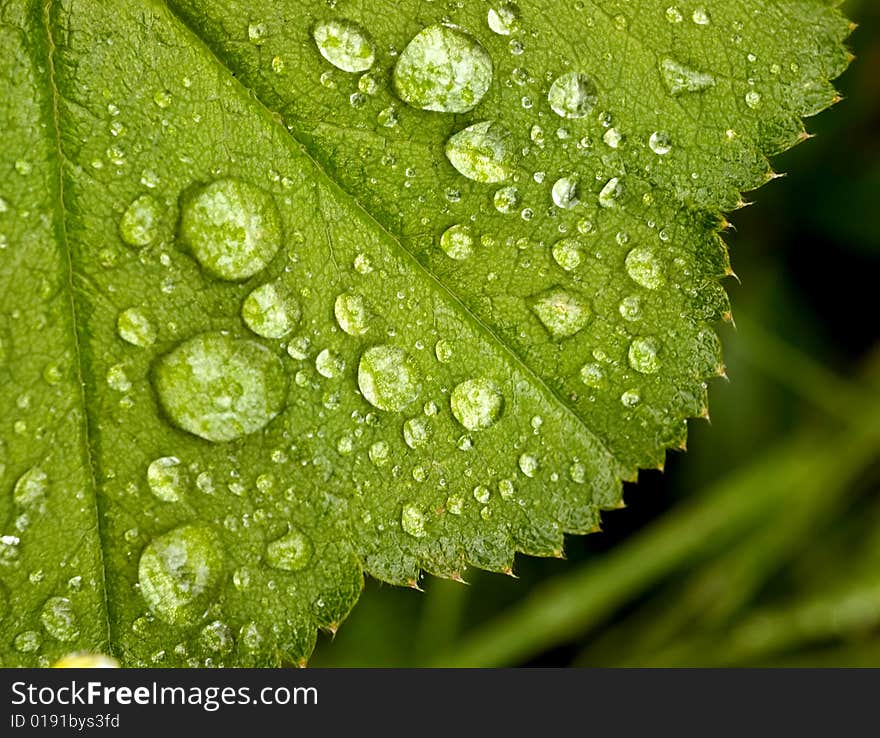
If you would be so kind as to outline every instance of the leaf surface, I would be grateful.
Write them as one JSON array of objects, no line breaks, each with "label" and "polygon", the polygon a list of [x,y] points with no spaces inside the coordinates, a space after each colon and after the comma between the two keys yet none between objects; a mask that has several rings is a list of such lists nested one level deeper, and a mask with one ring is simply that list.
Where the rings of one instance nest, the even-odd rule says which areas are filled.
[{"label": "leaf surface", "polygon": [[38,665],[75,650],[112,652],[127,665],[269,665],[306,662],[318,628],[335,629],[357,601],[364,574],[415,587],[422,570],[457,579],[469,565],[509,573],[516,552],[560,556],[564,535],[597,529],[601,510],[620,506],[622,484],[685,442],[687,418],[706,414],[706,380],[723,372],[714,322],[730,316],[720,279],[730,273],[720,215],[773,176],[766,157],[806,138],[801,120],[836,101],[830,81],[846,67],[848,23],[831,5],[813,0],[743,0],[702,3],[523,0],[519,3],[322,2],[20,2],[0,9],[0,117],[7,132],[0,150],[0,383],[4,425],[0,450],[0,659],[4,665]]}]

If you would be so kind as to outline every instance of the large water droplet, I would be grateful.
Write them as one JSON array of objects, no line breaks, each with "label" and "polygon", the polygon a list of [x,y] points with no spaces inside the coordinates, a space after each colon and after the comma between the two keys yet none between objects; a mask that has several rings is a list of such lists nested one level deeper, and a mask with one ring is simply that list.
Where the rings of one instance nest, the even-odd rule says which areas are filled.
[{"label": "large water droplet", "polygon": [[182,466],[180,461],[177,457],[170,456],[154,459],[147,468],[147,481],[152,493],[160,500],[167,502],[178,502],[182,498],[188,482],[186,470]]},{"label": "large water droplet", "polygon": [[133,201],[125,211],[120,222],[120,235],[126,244],[137,247],[147,245],[154,241],[158,232],[158,222],[161,216],[161,211],[159,205],[151,195],[142,195]]},{"label": "large water droplet", "polygon": [[48,489],[48,478],[44,471],[37,467],[32,467],[22,474],[15,483],[13,490],[13,498],[16,505],[26,509],[37,507],[45,501]]},{"label": "large water droplet", "polygon": [[120,313],[117,320],[117,332],[122,339],[131,344],[143,348],[149,347],[155,342],[157,335],[155,328],[149,318],[140,310],[136,308],[129,308]]},{"label": "large water droplet", "polygon": [[462,113],[472,110],[481,100],[488,90],[492,80],[493,68],[490,56],[480,43],[464,30],[451,25],[433,25],[424,29],[411,40],[399,57],[393,73],[393,81],[396,92],[405,102],[417,108],[439,112]]},{"label": "large water droplet", "polygon": [[453,389],[450,399],[450,405],[453,415],[460,424],[470,431],[483,430],[495,424],[501,417],[504,405],[504,400],[501,390],[492,380],[484,378],[478,378],[465,381],[459,384]]},{"label": "large water droplet", "polygon": [[473,251],[474,240],[470,226],[462,224],[455,224],[447,229],[440,237],[440,248],[451,258],[457,260],[462,260],[466,259],[472,255]]},{"label": "large water droplet", "polygon": [[582,118],[587,116],[593,109],[598,99],[598,94],[595,84],[585,75],[574,72],[568,72],[558,77],[552,84],[548,93],[548,101],[552,109],[560,116],[566,118]]},{"label": "large water droplet", "polygon": [[509,166],[509,152],[507,144],[508,134],[501,126],[490,121],[482,121],[452,135],[447,142],[445,152],[448,159],[456,170],[467,178],[482,183],[495,183],[503,181],[510,175]]},{"label": "large water droplet", "polygon": [[662,285],[663,281],[662,267],[653,253],[648,248],[636,247],[629,252],[625,260],[625,264],[628,275],[638,284],[648,289],[656,289]]},{"label": "large water droplet", "polygon": [[49,635],[61,641],[72,641],[79,635],[77,627],[76,616],[72,603],[68,598],[55,596],[48,599],[41,610],[40,619],[43,626]]},{"label": "large water droplet", "polygon": [[552,248],[552,255],[556,263],[563,269],[567,271],[571,271],[577,268],[581,263],[583,259],[583,251],[578,241],[572,238],[565,238],[557,241]]},{"label": "large water droplet", "polygon": [[313,545],[308,536],[297,528],[291,528],[285,535],[269,543],[266,550],[266,559],[271,567],[288,571],[298,571],[308,566],[313,554]]},{"label": "large water droplet", "polygon": [[497,34],[507,36],[518,30],[520,21],[520,10],[517,4],[513,2],[494,2],[490,7],[487,14],[487,23],[491,30]]},{"label": "large water droplet", "polygon": [[637,371],[644,374],[651,374],[656,373],[659,369],[660,363],[658,355],[658,350],[656,342],[650,338],[641,337],[633,340],[630,345],[628,355],[630,366]]},{"label": "large water droplet", "polygon": [[380,345],[369,348],[362,354],[358,369],[358,385],[365,399],[374,406],[382,410],[398,412],[402,410],[418,398],[421,390],[420,378],[412,358],[403,350],[397,347],[386,345]]},{"label": "large water droplet", "polygon": [[152,612],[163,622],[174,625],[185,625],[201,617],[212,602],[223,579],[224,567],[224,556],[222,547],[215,533],[207,527],[196,525],[184,525],[156,538],[144,549],[139,562],[138,573],[140,590]]},{"label": "large water droplet", "polygon": [[262,270],[275,255],[281,244],[281,222],[275,203],[269,194],[254,185],[235,179],[220,179],[187,193],[182,204],[180,230],[180,240],[206,270],[216,277],[227,280],[244,280]]},{"label": "large water droplet", "polygon": [[246,325],[255,333],[263,338],[279,339],[290,333],[299,321],[301,312],[298,303],[290,291],[279,281],[259,285],[245,299],[242,305],[241,315]]},{"label": "large water droplet", "polygon": [[157,362],[154,378],[159,399],[168,417],[180,428],[207,440],[217,442],[228,441],[261,429],[282,410],[287,394],[287,379],[281,360],[261,344],[234,338],[222,333],[204,333],[184,342]]},{"label": "large water droplet", "polygon": [[550,333],[556,338],[565,338],[575,335],[587,325],[592,315],[592,311],[589,304],[585,299],[561,289],[555,289],[541,294],[531,301],[531,309]]},{"label": "large water droplet", "polygon": [[403,506],[401,517],[401,526],[404,532],[416,538],[422,538],[426,536],[425,523],[426,523],[424,514],[414,505],[409,504]]},{"label": "large water droplet", "polygon": [[363,29],[357,24],[351,21],[334,19],[320,22],[313,29],[313,37],[320,53],[326,60],[339,69],[348,72],[362,72],[372,68],[375,56],[373,44]]},{"label": "large water droplet", "polygon": [[659,67],[662,79],[670,94],[677,95],[687,92],[700,92],[712,87],[716,84],[715,78],[710,74],[701,72],[669,58],[664,58],[660,63]]},{"label": "large water droplet", "polygon": [[369,328],[366,306],[363,296],[357,293],[347,292],[337,296],[334,305],[334,314],[341,329],[350,336],[359,336],[365,334]]}]

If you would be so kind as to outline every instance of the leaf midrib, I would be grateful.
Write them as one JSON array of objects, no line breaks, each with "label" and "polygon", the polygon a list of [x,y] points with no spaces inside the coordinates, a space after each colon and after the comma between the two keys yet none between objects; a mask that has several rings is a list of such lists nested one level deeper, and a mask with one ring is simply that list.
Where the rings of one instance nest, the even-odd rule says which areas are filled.
[{"label": "leaf midrib", "polygon": [[272,109],[252,87],[247,86],[227,63],[187,20],[177,13],[167,0],[153,0],[163,6],[167,12],[202,49],[233,79],[238,87],[247,94],[248,100],[257,107],[265,120],[271,125],[279,128],[296,146],[298,151],[306,157],[320,175],[346,204],[353,208],[373,227],[379,230],[394,246],[408,263],[430,281],[441,295],[445,296],[461,315],[470,322],[495,345],[501,348],[503,352],[520,371],[529,377],[551,403],[557,406],[591,437],[617,466],[615,473],[618,478],[628,478],[635,471],[620,468],[620,460],[611,451],[603,438],[598,435],[565,399],[520,357],[515,350],[502,340],[489,325],[468,309],[460,297],[423,264],[415,256],[390,230],[373,216],[356,197],[341,186],[312,154],[306,144],[290,129],[283,124],[281,112]]},{"label": "leaf midrib", "polygon": [[103,516],[98,491],[98,463],[94,452],[93,431],[89,418],[85,379],[84,348],[81,344],[78,331],[79,319],[73,280],[74,264],[67,231],[67,213],[64,202],[64,175],[63,164],[67,160],[64,154],[60,134],[59,90],[56,83],[55,66],[56,45],[52,31],[51,14],[53,0],[44,0],[41,17],[41,30],[45,33],[46,51],[46,76],[51,107],[51,115],[48,123],[50,140],[56,157],[57,178],[54,184],[54,193],[58,215],[56,231],[62,255],[62,267],[66,272],[64,279],[69,305],[74,362],[82,414],[80,428],[83,440],[85,464],[93,492],[93,512],[100,545],[97,554],[100,565],[101,588],[104,603],[106,647],[113,653],[114,647],[106,561],[104,555],[106,540],[106,532],[102,523]]}]

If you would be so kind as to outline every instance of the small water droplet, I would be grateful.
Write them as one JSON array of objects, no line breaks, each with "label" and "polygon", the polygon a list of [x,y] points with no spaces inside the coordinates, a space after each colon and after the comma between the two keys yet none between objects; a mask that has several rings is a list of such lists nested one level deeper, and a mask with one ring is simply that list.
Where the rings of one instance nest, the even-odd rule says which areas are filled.
[{"label": "small water droplet", "polygon": [[451,393],[450,404],[453,415],[460,424],[470,431],[476,431],[483,430],[492,426],[500,419],[504,406],[504,398],[500,389],[492,380],[484,378],[477,378],[464,381],[456,386]]},{"label": "small water droplet", "polygon": [[587,325],[592,315],[592,311],[588,302],[580,297],[561,289],[555,289],[546,292],[532,299],[530,306],[532,310],[549,332],[556,338],[566,338],[575,335]]},{"label": "small water droplet", "polygon": [[604,208],[611,208],[616,206],[619,199],[623,193],[623,186],[619,178],[614,177],[607,182],[600,192],[598,199],[599,205]]},{"label": "small water droplet", "polygon": [[334,19],[320,22],[314,27],[312,35],[320,54],[335,67],[343,71],[352,73],[365,71],[371,68],[374,62],[375,54],[372,42],[364,30],[357,24],[351,21]]},{"label": "small water droplet", "polygon": [[128,343],[143,348],[149,347],[155,342],[157,335],[155,328],[147,316],[140,310],[136,308],[129,308],[120,313],[117,320],[117,331],[119,336]]},{"label": "small water droplet", "polygon": [[426,536],[425,524],[426,524],[425,516],[419,508],[412,504],[408,504],[403,506],[401,517],[401,526],[404,532],[416,538],[422,538]]},{"label": "small water droplet", "polygon": [[533,478],[537,472],[539,467],[539,460],[533,455],[528,453],[524,453],[519,456],[518,463],[520,469],[526,477]]},{"label": "small water droplet", "polygon": [[650,338],[641,337],[633,340],[630,345],[628,355],[630,366],[637,371],[644,374],[651,374],[656,373],[659,369],[660,363],[658,355],[658,349],[656,341]]},{"label": "small water droplet", "polygon": [[500,496],[504,499],[511,499],[515,492],[515,486],[512,480],[508,479],[503,479],[498,482],[498,488]]},{"label": "small water droplet", "polygon": [[745,102],[750,108],[755,109],[759,107],[762,99],[761,94],[754,90],[751,90],[745,94]]},{"label": "small water droplet", "polygon": [[628,275],[638,284],[648,289],[657,289],[662,285],[663,281],[662,267],[652,251],[638,246],[629,252],[625,260],[625,264]]},{"label": "small water droplet", "polygon": [[180,428],[209,441],[218,442],[228,441],[263,428],[282,410],[287,396],[287,377],[280,359],[262,345],[246,340],[236,339],[222,333],[204,333],[184,342],[158,361],[154,375],[157,393],[167,416]]},{"label": "small water droplet", "polygon": [[569,476],[572,481],[578,484],[583,484],[586,480],[586,468],[584,464],[578,461],[574,461],[569,468]]},{"label": "small water droplet", "polygon": [[299,321],[301,312],[298,302],[288,289],[279,280],[258,286],[244,299],[241,311],[242,318],[250,330],[261,337],[273,339],[282,338],[290,333]]},{"label": "small water droplet", "polygon": [[13,488],[13,499],[16,505],[25,509],[39,508],[45,501],[49,487],[47,474],[38,467],[32,467],[22,474],[17,480]]},{"label": "small water droplet", "polygon": [[220,621],[213,621],[207,625],[200,631],[199,638],[200,645],[207,651],[224,655],[228,654],[232,651],[234,644],[234,637],[229,627],[224,623]]},{"label": "small water droplet", "polygon": [[247,279],[262,270],[277,253],[281,242],[281,223],[277,208],[270,195],[254,185],[235,179],[220,179],[195,189],[185,195],[181,210],[180,241],[193,255],[205,270],[220,279],[236,281]]},{"label": "small water droplet", "polygon": [[455,224],[444,231],[440,238],[440,248],[451,258],[457,260],[464,260],[471,256],[473,252],[474,241],[471,228],[465,224]]},{"label": "small water droplet", "polygon": [[554,184],[552,188],[551,194],[553,202],[559,207],[565,209],[570,209],[575,207],[579,203],[578,192],[578,179],[568,177],[564,177],[557,180]]},{"label": "small water droplet", "polygon": [[41,623],[49,635],[60,641],[73,641],[79,634],[77,627],[76,614],[69,598],[55,596],[48,599],[43,606],[40,615]]},{"label": "small water droplet", "polygon": [[619,306],[619,311],[622,317],[628,321],[635,321],[641,318],[641,299],[637,296],[626,296],[621,302]]},{"label": "small water droplet", "polygon": [[365,399],[375,407],[385,411],[399,412],[417,399],[421,391],[419,374],[411,357],[403,350],[394,346],[380,345],[369,348],[362,354],[358,369],[358,386]]},{"label": "small water droplet", "polygon": [[396,110],[392,105],[381,110],[377,115],[377,122],[382,126],[388,128],[392,128],[396,126],[398,122],[398,116]]},{"label": "small water droplet", "polygon": [[505,36],[509,36],[518,30],[520,21],[520,10],[518,5],[513,2],[495,2],[490,7],[487,14],[487,22],[490,29],[497,34]]},{"label": "small water droplet", "polygon": [[557,241],[552,248],[552,255],[555,262],[563,269],[567,271],[571,271],[577,268],[581,263],[583,259],[583,250],[580,244],[576,239],[570,238],[564,238]]},{"label": "small water droplet", "polygon": [[139,247],[148,245],[156,239],[158,232],[158,225],[161,214],[160,206],[151,195],[142,195],[134,200],[128,207],[121,218],[119,229],[123,241],[130,246]]},{"label": "small water droplet", "polygon": [[693,22],[697,25],[701,26],[705,26],[710,25],[711,19],[707,11],[704,8],[700,7],[693,11],[692,18]]},{"label": "small water droplet", "polygon": [[343,357],[330,350],[325,348],[317,354],[315,361],[315,365],[316,369],[321,376],[330,379],[338,377],[344,372],[345,366],[345,361]]},{"label": "small water droplet", "polygon": [[660,156],[664,156],[670,153],[672,149],[672,143],[669,134],[661,131],[654,131],[649,138],[649,147],[654,153]]},{"label": "small water droplet", "polygon": [[687,92],[691,93],[700,92],[715,86],[716,80],[712,75],[694,69],[670,58],[664,58],[660,63],[660,71],[663,81],[671,95],[675,96]]},{"label": "small water droplet", "polygon": [[419,417],[415,417],[406,421],[403,425],[403,434],[406,444],[412,449],[416,449],[425,445],[431,436],[431,427],[429,423],[425,418]]},{"label": "small water droplet", "polygon": [[350,336],[359,336],[364,334],[369,330],[367,311],[364,298],[360,293],[346,292],[337,296],[334,305],[334,315],[341,329]]},{"label": "small water droplet", "polygon": [[290,357],[296,360],[306,360],[309,355],[310,339],[305,336],[298,336],[291,339],[287,347],[287,352]]},{"label": "small water droplet", "polygon": [[16,635],[13,644],[15,649],[22,653],[33,653],[38,651],[42,645],[42,639],[39,633],[35,631],[25,631]]},{"label": "small water droplet", "polygon": [[520,197],[518,189],[513,186],[507,186],[496,191],[493,197],[493,202],[494,206],[499,213],[505,214],[509,214],[515,211],[519,205],[520,201]]},{"label": "small water droplet", "polygon": [[268,564],[274,568],[292,572],[299,571],[305,568],[311,562],[314,547],[309,537],[304,532],[292,526],[285,535],[269,543],[266,549],[266,559]]},{"label": "small water droplet", "polygon": [[665,13],[667,21],[671,23],[681,23],[683,20],[683,15],[679,9],[675,6],[671,6],[667,8]]},{"label": "small water droplet", "polygon": [[181,462],[176,456],[159,457],[150,463],[147,470],[147,480],[152,493],[160,500],[167,502],[178,502],[182,497],[188,483],[186,470],[181,466]]},{"label": "small water droplet", "polygon": [[224,566],[223,549],[215,533],[207,527],[195,525],[184,525],[154,539],[144,550],[140,558],[138,572],[140,590],[153,614],[164,622],[173,625],[188,625],[201,616],[213,601],[217,590],[222,583]]},{"label": "small water droplet", "polygon": [[411,40],[399,57],[393,72],[393,82],[396,92],[403,101],[416,108],[439,112],[462,113],[472,110],[482,99],[488,90],[492,80],[493,68],[491,57],[479,42],[463,29],[449,25],[433,25],[424,29]]},{"label": "small water droplet", "polygon": [[454,352],[454,344],[448,339],[442,338],[437,341],[435,345],[435,353],[437,360],[443,363],[448,363],[452,359]]},{"label": "small water droplet", "polygon": [[563,118],[584,118],[593,110],[598,99],[598,94],[595,84],[585,75],[574,72],[568,72],[558,77],[552,84],[548,93],[548,101],[552,110]]},{"label": "small water droplet", "polygon": [[454,134],[448,139],[445,149],[446,156],[455,169],[461,174],[471,180],[482,183],[495,183],[502,182],[510,176],[509,163],[508,134],[500,125],[489,121],[483,121],[470,126]]},{"label": "small water droplet", "polygon": [[641,398],[639,392],[633,388],[624,392],[621,396],[621,401],[624,406],[630,408],[635,407],[640,402]]},{"label": "small water droplet", "polygon": [[375,466],[380,467],[385,465],[389,461],[390,453],[390,446],[384,441],[377,441],[371,445],[368,454],[371,461]]},{"label": "small water droplet", "polygon": [[476,501],[482,504],[486,504],[489,502],[491,495],[489,488],[484,485],[477,485],[473,490],[473,495]]},{"label": "small water droplet", "polygon": [[613,149],[619,148],[623,143],[624,137],[617,128],[612,127],[607,130],[603,136],[603,140],[607,146]]}]

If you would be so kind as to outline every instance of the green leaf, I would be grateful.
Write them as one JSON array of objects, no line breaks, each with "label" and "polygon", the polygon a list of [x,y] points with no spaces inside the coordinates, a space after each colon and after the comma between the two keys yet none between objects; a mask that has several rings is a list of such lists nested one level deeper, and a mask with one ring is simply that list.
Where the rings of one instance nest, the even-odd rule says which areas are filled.
[{"label": "green leaf", "polygon": [[564,534],[595,531],[600,511],[621,505],[621,484],[684,443],[687,418],[706,414],[706,380],[723,372],[713,323],[730,315],[720,279],[729,273],[720,212],[740,205],[740,193],[773,178],[766,157],[806,138],[801,120],[836,101],[829,81],[846,68],[848,21],[820,0],[708,2],[696,9],[667,0],[434,4],[306,1],[18,2],[1,6],[0,118],[6,135],[0,148],[0,405],[4,420],[0,450],[0,659],[3,665],[41,665],[77,650],[113,653],[127,665],[265,665],[306,662],[318,628],[335,630],[359,597],[363,574],[416,587],[422,570],[458,579],[469,565],[510,572],[515,552],[561,556]]}]

